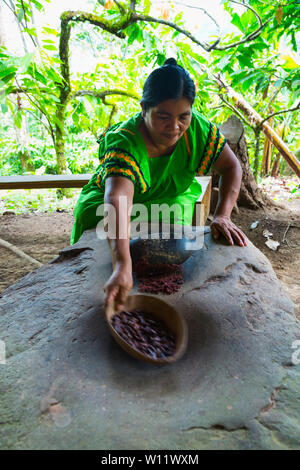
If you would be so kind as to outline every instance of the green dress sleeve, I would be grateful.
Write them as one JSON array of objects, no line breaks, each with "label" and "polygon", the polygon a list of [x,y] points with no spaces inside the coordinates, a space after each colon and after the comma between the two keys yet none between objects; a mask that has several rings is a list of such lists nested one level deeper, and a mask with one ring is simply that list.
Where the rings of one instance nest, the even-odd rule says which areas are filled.
[{"label": "green dress sleeve", "polygon": [[100,164],[96,171],[95,180],[98,187],[104,191],[106,178],[112,176],[121,176],[130,179],[134,185],[136,191],[140,193],[145,193],[150,188],[150,178],[149,171],[143,150],[140,145],[136,134],[138,130],[127,121],[127,123],[117,124],[108,129],[108,131],[101,136],[98,141],[99,145],[99,158]]},{"label": "green dress sleeve", "polygon": [[192,141],[192,145],[194,152],[193,164],[195,165],[195,173],[200,176],[208,174],[212,166],[220,155],[226,143],[226,139],[221,133],[218,127],[196,111],[193,111],[193,118],[191,124],[190,134]]}]

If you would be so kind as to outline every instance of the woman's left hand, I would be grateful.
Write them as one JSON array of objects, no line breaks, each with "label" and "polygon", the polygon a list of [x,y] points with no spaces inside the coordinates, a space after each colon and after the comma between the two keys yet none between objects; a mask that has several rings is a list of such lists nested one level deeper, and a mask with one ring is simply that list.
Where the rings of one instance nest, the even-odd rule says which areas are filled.
[{"label": "woman's left hand", "polygon": [[234,245],[234,243],[240,246],[247,246],[247,238],[245,234],[233,223],[229,217],[225,216],[216,216],[212,222],[210,228],[211,226],[211,232],[214,239],[218,239],[220,234],[222,234],[230,245]]}]

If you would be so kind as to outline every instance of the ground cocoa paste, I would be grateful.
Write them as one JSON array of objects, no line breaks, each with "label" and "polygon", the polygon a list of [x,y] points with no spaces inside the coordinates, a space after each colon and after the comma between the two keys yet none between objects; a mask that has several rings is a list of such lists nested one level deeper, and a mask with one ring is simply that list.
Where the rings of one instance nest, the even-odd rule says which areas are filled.
[{"label": "ground cocoa paste", "polygon": [[182,284],[184,283],[182,275],[182,269],[181,265],[175,264],[149,264],[145,258],[141,258],[134,266],[134,270],[139,281],[139,290],[143,292],[156,294],[161,293],[169,295],[179,290]]},{"label": "ground cocoa paste", "polygon": [[140,352],[154,359],[162,358],[173,355],[175,351],[175,335],[171,332],[169,330],[164,323],[152,317],[150,314],[139,309],[136,309],[131,311],[123,311],[113,316],[112,325],[116,332],[128,343],[134,348]]}]

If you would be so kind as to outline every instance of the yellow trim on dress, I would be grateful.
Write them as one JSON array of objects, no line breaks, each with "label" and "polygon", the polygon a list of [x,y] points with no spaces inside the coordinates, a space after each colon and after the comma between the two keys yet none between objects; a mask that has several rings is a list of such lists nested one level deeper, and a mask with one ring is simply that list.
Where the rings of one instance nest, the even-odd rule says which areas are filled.
[{"label": "yellow trim on dress", "polygon": [[216,138],[217,128],[214,124],[213,127],[213,133],[212,135],[210,144],[205,157],[200,168],[199,173],[200,175],[203,174],[210,160],[213,150],[215,143]]},{"label": "yellow trim on dress", "polygon": [[[132,166],[138,175],[140,183],[142,187],[142,194],[147,190],[147,186],[139,167],[133,159],[127,155],[123,153],[119,153],[116,151],[111,151],[104,156],[99,162],[104,165],[106,161],[112,158],[116,157],[124,161],[131,166]],[[102,180],[102,174],[104,179],[110,171],[116,171],[119,173],[125,173],[133,177],[134,181],[137,182],[137,179],[134,173],[128,169],[114,167],[104,172],[101,169],[98,175],[96,181],[96,183],[100,189],[102,189],[100,183],[100,177]]]},{"label": "yellow trim on dress", "polygon": [[132,158],[127,155],[123,153],[118,153],[117,151],[113,151],[111,152],[106,154],[103,160],[101,160],[101,163],[105,163],[109,158],[117,157],[123,160],[135,169],[135,170],[138,174],[140,182],[142,186],[142,192],[145,192],[147,188],[146,183],[137,164],[136,163]]}]

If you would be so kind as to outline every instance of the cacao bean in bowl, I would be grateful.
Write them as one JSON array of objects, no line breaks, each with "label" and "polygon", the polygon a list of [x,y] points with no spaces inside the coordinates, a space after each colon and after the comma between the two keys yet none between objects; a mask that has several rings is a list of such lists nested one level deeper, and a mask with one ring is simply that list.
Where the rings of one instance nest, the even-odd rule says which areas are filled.
[{"label": "cacao bean in bowl", "polygon": [[123,311],[119,312],[115,311],[112,305],[108,305],[106,312],[106,318],[111,332],[114,338],[125,351],[137,359],[154,364],[169,364],[174,362],[181,358],[186,350],[188,334],[185,320],[180,312],[166,302],[156,297],[148,295],[132,295],[128,297]]}]

